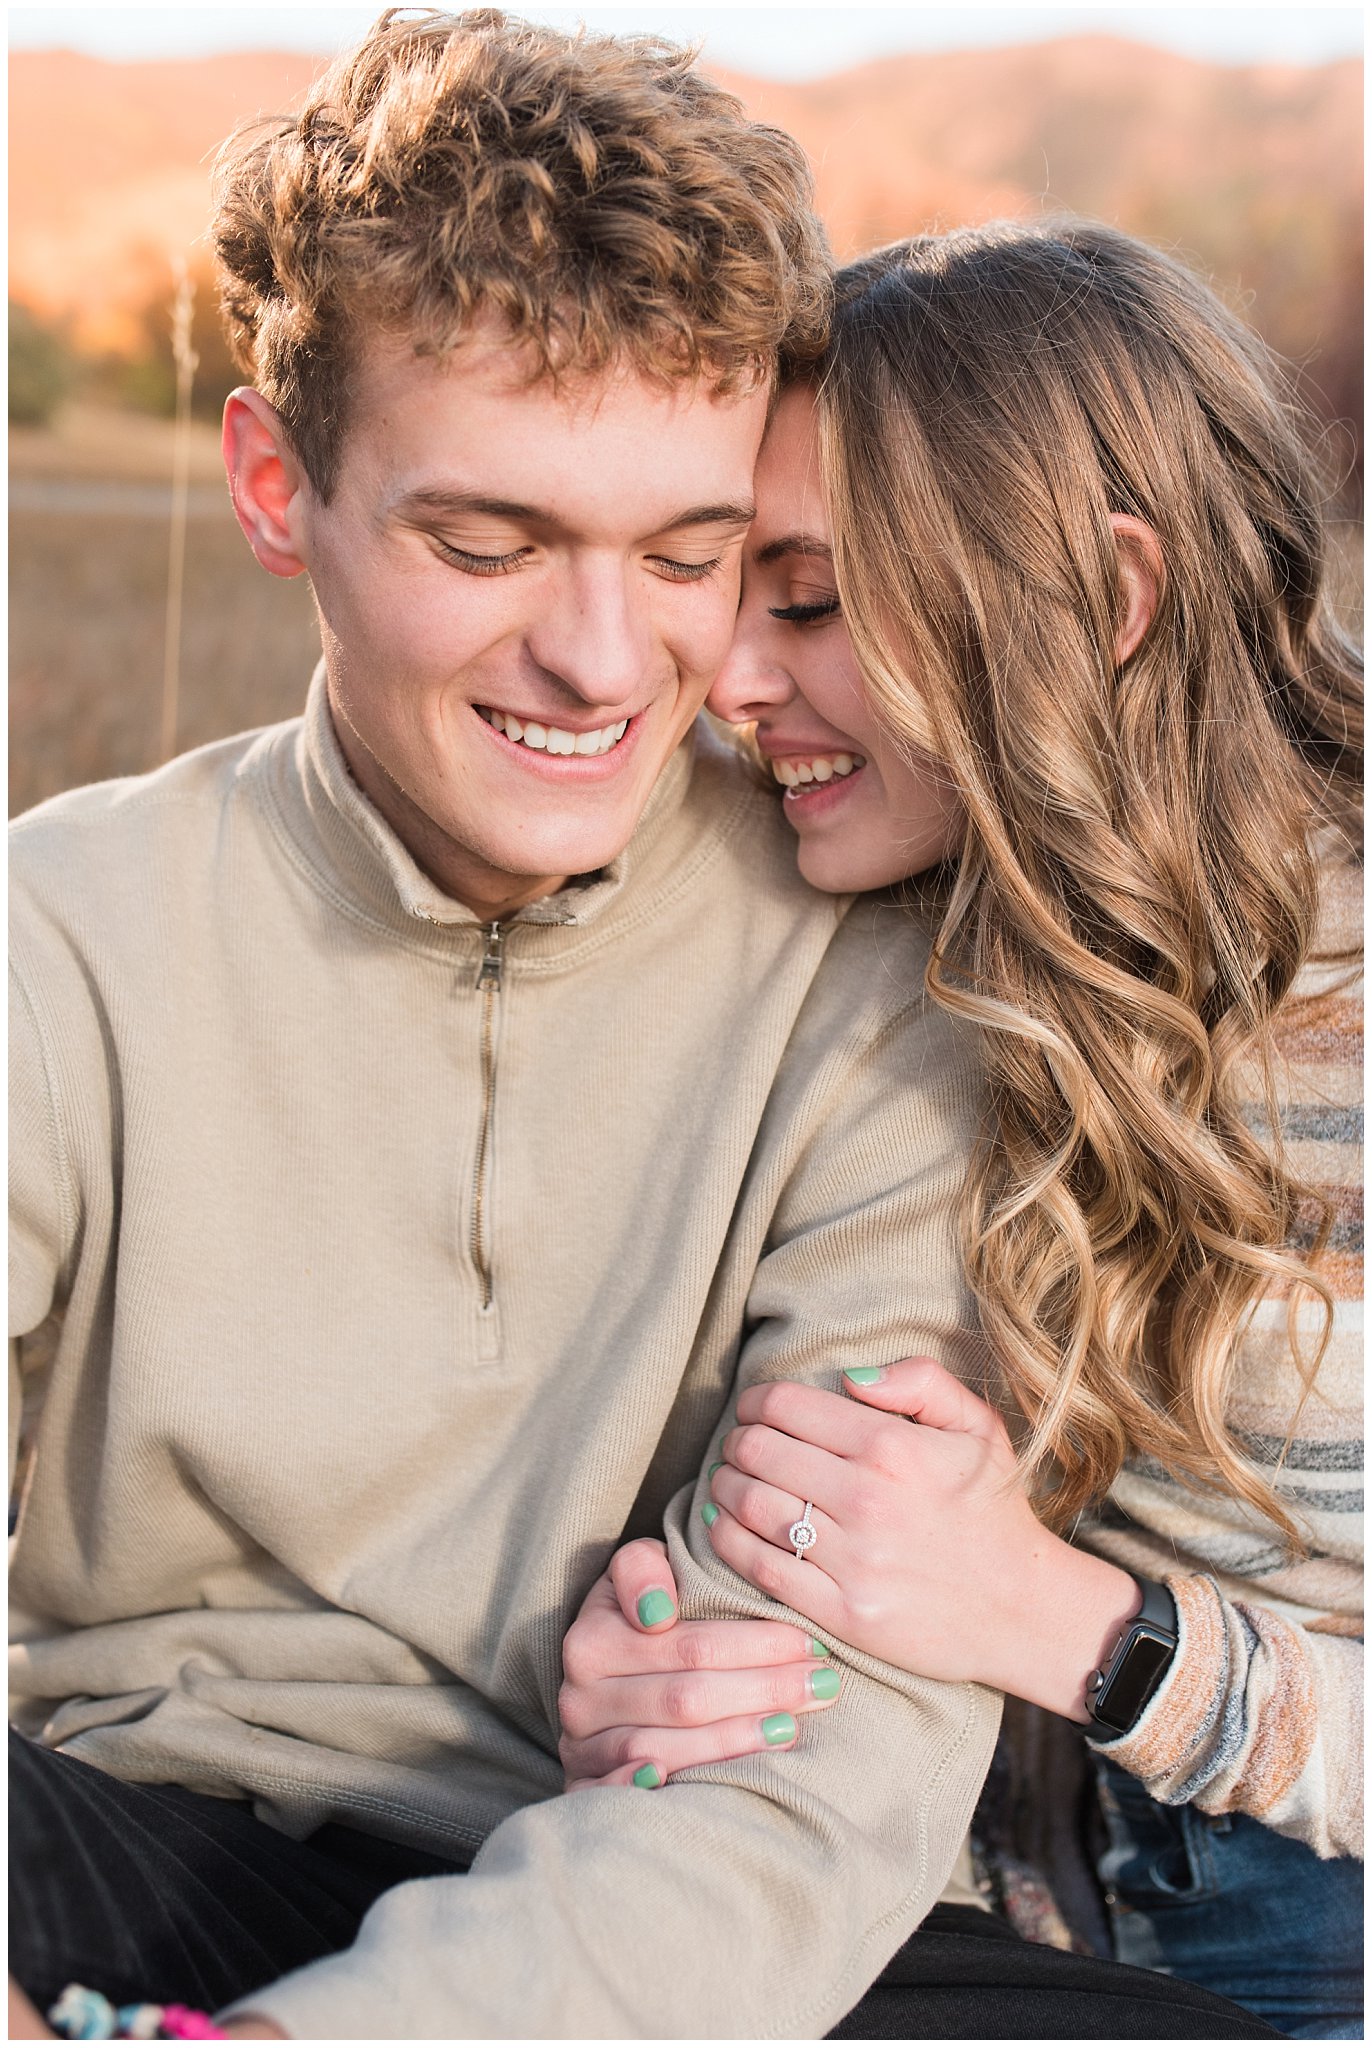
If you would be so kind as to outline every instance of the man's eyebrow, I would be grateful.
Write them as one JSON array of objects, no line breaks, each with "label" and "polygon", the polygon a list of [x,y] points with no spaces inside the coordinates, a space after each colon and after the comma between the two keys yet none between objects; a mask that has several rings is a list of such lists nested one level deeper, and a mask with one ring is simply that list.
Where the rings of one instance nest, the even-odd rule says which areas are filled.
[{"label": "man's eyebrow", "polygon": [[[553,513],[538,507],[449,486],[419,486],[402,497],[396,508],[403,512],[424,512],[451,515],[469,513],[533,524],[558,525]],[[688,527],[712,525],[747,526],[754,520],[756,509],[752,503],[729,503],[691,507],[663,521],[654,531],[666,532]]]},{"label": "man's eyebrow", "polygon": [[397,510],[446,514],[474,513],[529,522],[549,522],[550,515],[536,508],[520,503],[448,486],[433,485],[418,487],[404,494],[397,504]]},{"label": "man's eyebrow", "polygon": [[832,560],[832,548],[828,542],[816,536],[798,532],[774,540],[758,550],[754,559],[759,566],[767,566],[790,554]]},{"label": "man's eyebrow", "polygon": [[750,525],[756,516],[756,506],[750,503],[713,505],[692,508],[663,523],[659,531],[670,531],[689,526],[712,525]]}]

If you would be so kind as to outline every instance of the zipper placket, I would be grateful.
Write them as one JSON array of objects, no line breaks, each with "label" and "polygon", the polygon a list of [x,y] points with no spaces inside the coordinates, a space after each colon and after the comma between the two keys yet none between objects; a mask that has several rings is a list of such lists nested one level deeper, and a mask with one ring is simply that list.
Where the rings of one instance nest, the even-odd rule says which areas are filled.
[{"label": "zipper placket", "polygon": [[494,1295],[486,1237],[487,1188],[495,1083],[495,1037],[496,1005],[502,986],[504,933],[498,920],[482,926],[485,948],[475,988],[482,995],[481,1056],[482,1102],[474,1174],[470,1240],[471,1257],[479,1280],[482,1313],[492,1310]]}]

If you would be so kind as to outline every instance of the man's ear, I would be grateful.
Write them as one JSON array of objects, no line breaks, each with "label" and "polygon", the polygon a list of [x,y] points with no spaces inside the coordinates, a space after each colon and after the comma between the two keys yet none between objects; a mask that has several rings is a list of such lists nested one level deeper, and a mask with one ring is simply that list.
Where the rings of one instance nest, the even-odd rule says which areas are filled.
[{"label": "man's ear", "polygon": [[277,413],[258,391],[241,387],[230,394],[225,406],[222,447],[235,514],[259,563],[273,575],[291,579],[307,569],[303,551],[302,507],[303,471],[291,448]]},{"label": "man's ear", "polygon": [[1115,644],[1116,663],[1122,667],[1137,650],[1153,619],[1163,588],[1165,573],[1162,549],[1155,531],[1144,521],[1129,515],[1110,515],[1110,523],[1115,536],[1121,586],[1125,597],[1125,614]]}]

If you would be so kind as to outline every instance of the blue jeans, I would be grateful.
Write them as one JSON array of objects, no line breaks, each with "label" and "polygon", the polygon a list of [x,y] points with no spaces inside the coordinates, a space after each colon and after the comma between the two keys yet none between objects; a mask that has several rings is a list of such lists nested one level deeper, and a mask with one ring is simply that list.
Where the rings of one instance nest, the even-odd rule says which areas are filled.
[{"label": "blue jeans", "polygon": [[1321,1860],[1307,1847],[1244,1815],[1208,1816],[1192,1806],[1168,1807],[1155,1802],[1137,1780],[1103,1758],[1095,1759],[1109,1845],[1098,1866],[1111,1911],[1118,1960],[1166,1972],[1225,1995],[1291,2038],[1362,2040],[1362,1863],[1352,1858]]}]

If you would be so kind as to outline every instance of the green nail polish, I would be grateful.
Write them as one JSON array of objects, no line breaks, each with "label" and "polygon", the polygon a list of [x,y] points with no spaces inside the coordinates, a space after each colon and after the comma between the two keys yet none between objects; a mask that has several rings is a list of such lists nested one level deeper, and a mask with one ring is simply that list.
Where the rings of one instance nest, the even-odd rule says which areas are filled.
[{"label": "green nail polish", "polygon": [[826,1701],[831,1700],[838,1695],[841,1685],[840,1673],[831,1668],[827,1668],[811,1673],[807,1681],[810,1694],[813,1699]]},{"label": "green nail polish", "polygon": [[644,1627],[652,1627],[674,1617],[677,1611],[674,1600],[665,1590],[658,1588],[644,1593],[637,1602],[638,1619]]},{"label": "green nail polish", "polygon": [[856,1386],[869,1386],[879,1383],[886,1377],[887,1368],[882,1366],[845,1368],[843,1376]]},{"label": "green nail polish", "polygon": [[634,1786],[644,1789],[658,1789],[663,1781],[660,1773],[655,1765],[648,1763],[635,1772],[632,1781]]},{"label": "green nail polish", "polygon": [[712,1502],[705,1502],[700,1511],[702,1520],[707,1528],[711,1527],[719,1515],[719,1508]]},{"label": "green nail polish", "polygon": [[715,1473],[722,1468],[722,1461],[716,1461],[711,1463],[708,1468],[707,1477],[712,1478]]},{"label": "green nail polish", "polygon": [[808,1649],[810,1656],[818,1658],[829,1658],[833,1653],[824,1643],[814,1638],[810,1638],[808,1642]]},{"label": "green nail polish", "polygon": [[765,1742],[770,1746],[787,1743],[795,1739],[798,1731],[796,1722],[790,1714],[782,1712],[773,1714],[764,1718],[761,1724],[761,1731]]}]

